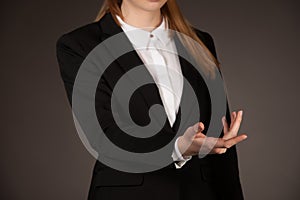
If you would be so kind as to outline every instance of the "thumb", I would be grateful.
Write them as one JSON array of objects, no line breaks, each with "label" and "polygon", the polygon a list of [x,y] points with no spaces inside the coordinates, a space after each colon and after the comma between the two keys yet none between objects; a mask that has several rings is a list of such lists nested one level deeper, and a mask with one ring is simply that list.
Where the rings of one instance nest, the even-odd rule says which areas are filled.
[{"label": "thumb", "polygon": [[202,122],[198,122],[192,126],[189,127],[184,134],[186,138],[190,139],[194,138],[196,134],[204,130],[204,124]]},{"label": "thumb", "polygon": [[184,134],[184,137],[190,139],[194,138],[195,137],[197,133],[202,132],[204,129],[205,128],[203,123],[202,122],[198,122],[192,126],[188,127]]},{"label": "thumb", "polygon": [[203,131],[205,127],[203,123],[201,122],[197,122],[197,123],[193,125],[193,128],[196,133],[201,132]]}]

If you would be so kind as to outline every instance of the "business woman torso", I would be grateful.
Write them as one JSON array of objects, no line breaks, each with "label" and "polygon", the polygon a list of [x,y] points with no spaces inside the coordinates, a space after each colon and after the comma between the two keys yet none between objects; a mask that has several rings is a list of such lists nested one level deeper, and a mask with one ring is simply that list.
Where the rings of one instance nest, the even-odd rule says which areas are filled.
[{"label": "business woman torso", "polygon": [[[237,155],[235,146],[228,149],[226,153],[219,155],[209,155],[200,159],[196,155],[178,170],[173,163],[155,172],[139,173],[132,173],[124,172],[113,169],[97,160],[94,167],[88,198],[89,200],[102,199],[143,199],[147,200],[164,199],[182,200],[205,199],[209,200],[216,199],[222,199],[241,200],[243,197],[239,176]],[[72,105],[72,93],[75,79],[79,69],[84,60],[91,51],[103,41],[123,31],[120,26],[116,23],[111,13],[107,12],[100,20],[76,29],[61,36],[57,42],[57,56],[60,68],[61,76],[63,80],[69,101]],[[173,126],[166,122],[158,135],[145,143],[127,138],[121,138],[120,131],[115,123],[111,112],[106,109],[110,105],[111,89],[125,73],[136,66],[144,64],[135,50],[124,55],[119,59],[113,62],[103,76],[104,81],[99,81],[99,89],[96,93],[96,108],[101,126],[109,123],[112,128],[109,129],[107,134],[119,141],[119,145],[124,146],[130,144],[129,151],[138,151],[142,149],[147,152],[147,146],[151,146],[151,148],[159,148],[160,144],[170,141],[178,129],[180,123],[184,121],[181,117],[180,111],[178,112]],[[191,64],[179,56],[180,65],[183,75],[189,82],[192,86],[197,96],[201,113],[199,121],[209,125],[211,113],[211,104],[208,89],[202,77]],[[143,97],[137,96],[130,100],[135,109],[131,111],[131,116],[134,121],[147,124],[149,120],[147,113],[151,105],[158,104],[162,104],[161,98],[157,87],[155,83],[139,89]],[[215,57],[217,57],[215,48],[212,37],[206,32],[196,30],[197,35]],[[231,119],[229,109],[227,105],[226,119],[229,123]],[[188,101],[188,98],[183,91],[182,101]],[[176,46],[181,44],[177,41]]]}]

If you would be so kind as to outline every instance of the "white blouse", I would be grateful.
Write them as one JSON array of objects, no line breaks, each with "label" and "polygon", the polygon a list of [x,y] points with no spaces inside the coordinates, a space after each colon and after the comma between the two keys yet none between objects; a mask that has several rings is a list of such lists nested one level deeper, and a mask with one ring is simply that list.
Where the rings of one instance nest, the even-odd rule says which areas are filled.
[{"label": "white blouse", "polygon": [[[172,127],[175,121],[176,115],[178,111],[183,89],[183,77],[176,47],[174,40],[168,35],[168,27],[164,18],[159,26],[150,32],[130,25],[126,23],[118,16],[116,16],[120,23],[123,30],[138,54],[143,61],[147,69],[153,78],[159,90],[159,93],[163,103],[164,108],[171,126]],[[172,155],[173,160],[178,162],[175,163],[176,168],[181,168],[192,157],[183,158],[178,148],[177,142],[178,137],[175,142],[175,146]]]}]

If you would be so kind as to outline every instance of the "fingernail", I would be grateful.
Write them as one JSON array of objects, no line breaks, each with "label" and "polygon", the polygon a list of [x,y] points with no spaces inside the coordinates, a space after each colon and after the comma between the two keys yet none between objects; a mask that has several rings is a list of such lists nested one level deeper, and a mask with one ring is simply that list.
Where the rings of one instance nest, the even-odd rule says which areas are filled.
[{"label": "fingernail", "polygon": [[243,114],[243,110],[239,111],[241,112],[241,117]]}]

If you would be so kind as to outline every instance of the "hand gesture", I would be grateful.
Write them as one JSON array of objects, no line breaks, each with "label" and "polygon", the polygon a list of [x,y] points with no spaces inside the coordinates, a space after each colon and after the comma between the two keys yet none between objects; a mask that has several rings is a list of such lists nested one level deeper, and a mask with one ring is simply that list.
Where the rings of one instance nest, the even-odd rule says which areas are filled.
[{"label": "hand gesture", "polygon": [[230,127],[228,124],[224,116],[223,119],[222,117],[224,136],[221,138],[208,137],[202,133],[205,127],[203,123],[199,122],[192,126],[187,129],[183,135],[179,137],[178,142],[178,146],[179,150],[184,157],[194,155],[198,155],[200,150],[204,152],[208,152],[211,154],[220,154],[225,153],[227,149],[239,143],[247,138],[247,134],[238,135],[239,128],[242,121],[242,117],[243,111],[237,112],[231,112],[231,122]]}]

